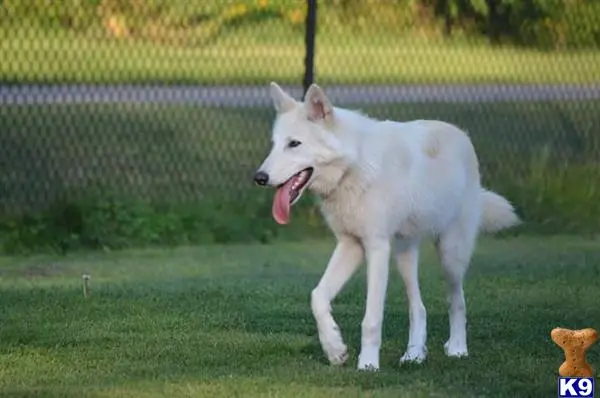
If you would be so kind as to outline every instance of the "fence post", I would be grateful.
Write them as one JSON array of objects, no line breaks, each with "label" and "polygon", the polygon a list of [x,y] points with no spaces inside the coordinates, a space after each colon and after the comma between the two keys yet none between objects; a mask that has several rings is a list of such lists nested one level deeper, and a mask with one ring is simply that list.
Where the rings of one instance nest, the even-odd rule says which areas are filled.
[{"label": "fence post", "polygon": [[307,0],[307,11],[305,23],[305,68],[303,82],[303,99],[309,87],[314,82],[314,64],[315,46],[316,26],[317,4],[317,0]]}]

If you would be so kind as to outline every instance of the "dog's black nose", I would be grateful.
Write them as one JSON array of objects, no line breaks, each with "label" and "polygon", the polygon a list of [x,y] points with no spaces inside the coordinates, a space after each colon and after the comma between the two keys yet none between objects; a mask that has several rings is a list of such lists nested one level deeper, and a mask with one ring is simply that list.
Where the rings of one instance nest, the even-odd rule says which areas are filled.
[{"label": "dog's black nose", "polygon": [[254,178],[254,182],[259,185],[263,186],[266,185],[269,179],[269,177],[267,173],[260,171],[259,171],[255,174]]}]

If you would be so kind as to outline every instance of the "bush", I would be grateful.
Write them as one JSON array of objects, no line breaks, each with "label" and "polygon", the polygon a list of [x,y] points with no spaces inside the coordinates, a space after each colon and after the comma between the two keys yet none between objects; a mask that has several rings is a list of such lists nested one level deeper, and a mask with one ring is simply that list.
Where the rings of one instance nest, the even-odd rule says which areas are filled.
[{"label": "bush", "polygon": [[[272,190],[253,187],[251,176],[270,149],[269,134],[273,113],[272,108],[204,108],[194,105],[134,104],[76,105],[56,104],[40,106],[0,106],[0,125],[6,127],[0,135],[0,148],[4,148],[0,225],[0,245],[3,252],[18,253],[43,250],[114,249],[138,246],[238,242],[242,241],[267,242],[277,239],[330,235],[311,197],[307,196],[294,208],[292,224],[282,228],[271,219]],[[600,136],[598,132],[598,101],[553,102],[478,103],[450,104],[445,103],[391,104],[362,108],[365,113],[377,118],[395,120],[430,119],[444,120],[468,130],[479,156],[484,185],[514,201],[525,222],[520,230],[535,233],[597,233],[600,229],[600,192],[596,183],[599,173]]]},{"label": "bush", "polygon": [[[593,48],[600,45],[600,3],[583,0],[566,1],[560,0],[326,0],[319,3],[319,27],[330,33],[354,34],[358,33],[413,34],[421,32],[434,36],[460,34],[474,37],[485,35],[496,43],[507,41],[526,46],[544,48]],[[3,0],[0,4],[0,22],[7,24],[34,23],[50,29],[66,29],[78,32],[101,28],[112,37],[127,37],[179,45],[200,45],[211,43],[213,39],[241,25],[258,24],[273,20],[284,26],[302,28],[305,20],[306,4],[304,0],[108,0]]]},{"label": "bush", "polygon": [[[308,195],[294,208],[291,225],[284,227],[277,225],[270,215],[272,193],[258,190],[253,198],[235,202],[229,201],[207,200],[183,205],[152,203],[99,193],[88,194],[86,199],[56,202],[43,212],[15,217],[0,217],[0,241],[2,253],[21,254],[44,251],[65,253],[76,250],[116,250],[133,247],[246,242],[268,243],[280,239],[300,239],[308,237],[332,236],[322,219],[313,197]],[[600,192],[596,183],[600,169],[595,165],[554,164],[549,150],[541,150],[538,156],[532,160],[527,173],[510,171],[496,174],[490,183],[493,189],[511,200],[525,223],[516,229],[507,231],[502,235],[513,235],[521,233],[546,234],[597,234],[600,215]]]},{"label": "bush", "polygon": [[2,0],[0,3],[0,21],[5,24],[35,24],[48,29],[67,28],[76,31],[83,31],[96,22],[97,18],[96,12],[96,7],[100,4],[101,0],[88,0],[84,2],[77,0],[55,0],[51,1],[43,0]]},{"label": "bush", "polygon": [[48,29],[65,29],[78,32],[102,29],[110,36],[119,38],[127,37],[173,44],[195,45],[207,43],[226,30],[240,25],[256,23],[271,19],[277,19],[290,26],[302,26],[305,18],[304,1],[266,0],[224,1],[216,0],[209,1],[199,0],[93,0],[89,1],[71,0],[3,0],[0,4],[0,22],[4,24],[35,24]]},{"label": "bush", "polygon": [[560,17],[564,31],[564,46],[571,48],[579,48],[600,47],[600,3],[596,2],[588,2],[576,7],[575,6],[567,7],[565,11]]},{"label": "bush", "polygon": [[43,212],[15,217],[0,218],[0,241],[3,253],[18,254],[40,251],[55,251],[65,253],[69,251],[87,249],[115,250],[133,247],[240,242],[254,242],[267,243],[275,239],[286,239],[309,235],[318,236],[327,233],[312,200],[304,197],[303,203],[294,208],[292,226],[281,228],[270,216],[272,192],[259,194],[253,200],[227,201],[208,200],[184,205],[152,203],[104,194],[88,194],[86,199],[56,202]]},{"label": "bush", "polygon": [[483,8],[483,13],[487,18],[481,30],[487,32],[495,32],[515,43],[530,47],[552,49],[597,47],[600,43],[598,35],[600,31],[600,9],[598,5],[584,0],[569,2],[561,0],[496,0],[495,14],[490,15],[490,7]]},{"label": "bush", "polygon": [[385,0],[381,1],[367,0],[328,0],[322,12],[328,17],[323,22],[329,30],[332,23],[353,31],[378,30],[385,32],[403,33],[410,30],[449,36],[456,34],[475,36],[486,35],[493,43],[510,42],[524,46],[550,49],[573,48],[592,48],[600,46],[600,3],[581,0],[567,2],[560,0]]},{"label": "bush", "polygon": [[320,21],[319,26],[324,30],[341,29],[354,32],[387,33],[404,33],[416,27],[418,15],[413,6],[414,1],[408,0],[328,0],[323,2],[319,10]]},{"label": "bush", "polygon": [[584,48],[597,47],[600,43],[600,4],[582,1],[566,2],[557,0],[549,1],[530,1],[515,2],[507,8],[508,17],[511,27],[516,27],[509,32],[515,37],[516,41],[524,45],[550,49],[575,48]]}]

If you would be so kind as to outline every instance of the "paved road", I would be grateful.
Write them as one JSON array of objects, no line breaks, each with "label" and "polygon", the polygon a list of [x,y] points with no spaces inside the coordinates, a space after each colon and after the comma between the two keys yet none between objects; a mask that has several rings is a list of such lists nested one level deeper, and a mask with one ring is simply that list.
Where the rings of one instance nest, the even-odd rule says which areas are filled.
[{"label": "paved road", "polygon": [[[0,104],[81,103],[133,102],[138,103],[186,103],[204,105],[232,107],[249,107],[270,105],[268,86],[185,86],[71,85],[45,86],[38,85],[22,85],[18,86],[0,86]],[[349,104],[433,101],[462,102],[479,102],[537,100],[575,100],[600,99],[600,83],[586,85],[410,85],[378,86],[370,85],[348,86],[326,86],[326,90],[334,102]],[[301,94],[301,87],[284,87],[298,98]]]}]

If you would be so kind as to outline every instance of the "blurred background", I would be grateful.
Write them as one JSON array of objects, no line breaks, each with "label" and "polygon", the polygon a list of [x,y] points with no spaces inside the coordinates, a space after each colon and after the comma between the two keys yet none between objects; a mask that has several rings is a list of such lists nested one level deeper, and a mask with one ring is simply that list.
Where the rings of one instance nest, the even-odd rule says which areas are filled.
[{"label": "blurred background", "polygon": [[292,225],[282,229],[270,218],[272,192],[252,185],[252,175],[269,149],[270,126],[274,115],[268,93],[268,83],[275,80],[300,99],[307,81],[319,82],[337,105],[359,109],[374,117],[399,120],[433,118],[455,123],[469,132],[479,153],[485,185],[512,199],[526,222],[518,231],[537,234],[568,233],[589,235],[597,232],[600,215],[599,161],[600,153],[600,2],[579,0],[323,0],[317,3],[314,53],[307,45],[307,18],[310,1],[291,0],[0,0],[0,244],[4,253],[23,253],[41,250],[110,249],[156,245],[249,242],[328,235],[313,200],[306,196],[293,214]]}]

